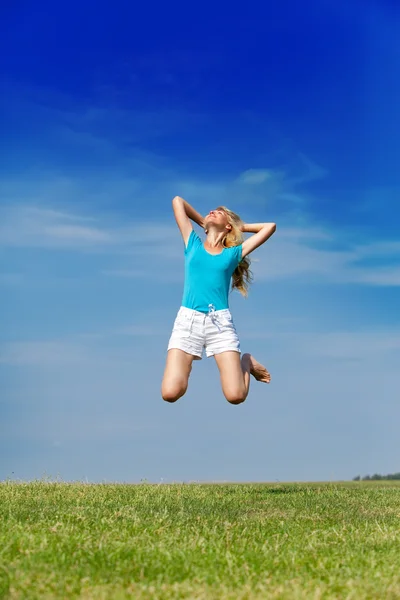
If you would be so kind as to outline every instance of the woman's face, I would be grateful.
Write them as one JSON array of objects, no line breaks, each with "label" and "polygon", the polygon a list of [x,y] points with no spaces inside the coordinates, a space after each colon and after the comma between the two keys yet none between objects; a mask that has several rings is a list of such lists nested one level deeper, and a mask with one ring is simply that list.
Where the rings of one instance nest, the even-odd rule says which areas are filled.
[{"label": "woman's face", "polygon": [[211,210],[205,218],[205,223],[208,228],[211,224],[215,228],[223,230],[228,226],[230,227],[228,217],[224,210],[220,209]]}]

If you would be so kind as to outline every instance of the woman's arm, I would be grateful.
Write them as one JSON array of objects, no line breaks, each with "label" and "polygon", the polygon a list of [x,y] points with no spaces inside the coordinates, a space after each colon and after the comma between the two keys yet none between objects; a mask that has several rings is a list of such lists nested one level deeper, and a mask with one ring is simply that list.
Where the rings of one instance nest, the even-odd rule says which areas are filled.
[{"label": "woman's arm", "polygon": [[193,228],[190,222],[190,219],[196,223],[201,227],[204,227],[204,219],[191,205],[182,198],[176,195],[172,200],[172,204],[175,218],[182,235],[185,245],[187,244],[189,237]]},{"label": "woman's arm", "polygon": [[268,240],[273,234],[276,230],[276,223],[256,223],[254,224],[244,224],[241,228],[243,232],[248,233],[254,233],[254,235],[243,242],[242,247],[242,258],[249,254],[257,248]]},{"label": "woman's arm", "polygon": [[198,225],[203,228],[204,228],[204,219],[201,214],[196,211],[187,201],[181,198],[181,201],[182,199],[184,205],[185,211],[188,217]]}]

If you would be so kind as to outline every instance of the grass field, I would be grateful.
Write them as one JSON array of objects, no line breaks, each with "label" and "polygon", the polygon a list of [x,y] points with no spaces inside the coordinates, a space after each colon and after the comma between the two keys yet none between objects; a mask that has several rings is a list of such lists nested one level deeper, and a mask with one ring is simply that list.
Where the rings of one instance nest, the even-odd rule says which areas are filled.
[{"label": "grass field", "polygon": [[0,597],[36,599],[62,598],[103,599],[170,599],[174,598],[217,599],[277,598],[294,600],[299,598],[382,599],[400,599],[400,484],[386,482],[334,484],[147,485],[97,485],[36,482],[30,484],[5,482],[0,485]]}]

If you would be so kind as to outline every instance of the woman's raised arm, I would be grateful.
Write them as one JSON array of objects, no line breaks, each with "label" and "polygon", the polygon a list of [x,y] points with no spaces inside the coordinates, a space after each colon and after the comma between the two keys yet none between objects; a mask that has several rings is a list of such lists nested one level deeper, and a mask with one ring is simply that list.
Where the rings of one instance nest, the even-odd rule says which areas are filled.
[{"label": "woman's raised arm", "polygon": [[204,219],[189,203],[179,196],[175,196],[172,201],[173,210],[176,221],[182,235],[185,244],[186,246],[192,230],[192,225],[190,221],[191,220],[198,224],[202,229],[204,226]]},{"label": "woman's raised arm", "polygon": [[254,233],[254,235],[244,241],[242,245],[242,258],[249,254],[268,240],[273,234],[276,230],[276,223],[256,223],[254,224],[244,224],[241,228],[243,232],[248,233]]}]

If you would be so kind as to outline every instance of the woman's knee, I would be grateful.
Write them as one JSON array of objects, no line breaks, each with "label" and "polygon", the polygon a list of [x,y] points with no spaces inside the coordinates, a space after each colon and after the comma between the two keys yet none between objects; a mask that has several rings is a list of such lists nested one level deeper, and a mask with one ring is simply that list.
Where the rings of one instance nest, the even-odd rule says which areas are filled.
[{"label": "woman's knee", "polygon": [[247,395],[245,391],[246,390],[238,390],[233,389],[229,390],[224,390],[224,394],[226,399],[230,404],[237,405],[243,403],[246,399]]},{"label": "woman's knee", "polygon": [[175,402],[184,395],[187,389],[187,383],[182,381],[182,382],[171,384],[166,383],[162,385],[162,396],[163,400],[171,403]]}]

